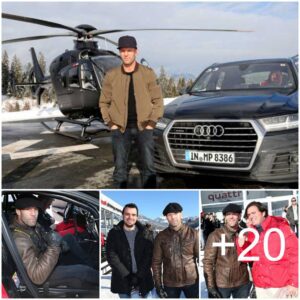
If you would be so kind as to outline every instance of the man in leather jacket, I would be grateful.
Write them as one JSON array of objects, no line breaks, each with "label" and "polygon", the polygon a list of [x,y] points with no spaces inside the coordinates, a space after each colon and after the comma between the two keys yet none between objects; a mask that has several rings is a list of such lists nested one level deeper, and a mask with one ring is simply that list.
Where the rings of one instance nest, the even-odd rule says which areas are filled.
[{"label": "man in leather jacket", "polygon": [[28,275],[32,282],[37,285],[49,284],[49,287],[54,287],[60,285],[64,285],[75,288],[86,288],[99,289],[99,272],[85,265],[75,264],[77,265],[60,265],[61,243],[61,237],[54,231],[46,232],[41,225],[37,222],[39,211],[41,207],[41,201],[36,198],[31,196],[17,199],[15,204],[16,210],[16,217],[13,223],[10,227],[16,245]]},{"label": "man in leather jacket", "polygon": [[168,219],[169,227],[159,233],[156,237],[154,243],[154,249],[152,263],[152,267],[156,290],[159,297],[162,298],[179,298],[182,291],[184,293],[186,298],[199,298],[199,275],[196,261],[199,257],[199,232],[182,223],[182,207],[177,203],[169,203],[164,209],[163,214]]},{"label": "man in leather jacket", "polygon": [[224,227],[216,229],[209,236],[205,248],[203,263],[204,273],[209,295],[212,298],[230,298],[231,296],[234,298],[248,298],[251,287],[251,283],[249,280],[249,274],[247,268],[247,264],[239,261],[235,243],[233,247],[227,247],[225,255],[222,255],[221,248],[213,245],[213,243],[219,243],[222,239],[222,235],[225,235],[225,239],[226,243],[234,243],[238,234],[239,224],[241,216],[241,207],[235,204],[229,204],[223,209],[224,221]]}]

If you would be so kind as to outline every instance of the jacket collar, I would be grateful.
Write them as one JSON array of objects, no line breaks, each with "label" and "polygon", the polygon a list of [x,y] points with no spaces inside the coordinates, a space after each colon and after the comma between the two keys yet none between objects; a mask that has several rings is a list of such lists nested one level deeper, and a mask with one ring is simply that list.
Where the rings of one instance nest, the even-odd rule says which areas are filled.
[{"label": "jacket collar", "polygon": [[[136,62],[135,68],[133,72],[137,72],[139,68],[139,64],[140,63]],[[121,66],[121,70],[123,74],[127,74],[127,72],[125,72],[123,64]]]},{"label": "jacket collar", "polygon": [[[143,231],[145,227],[138,221],[137,220],[136,224],[135,224],[138,229],[138,231]],[[123,230],[124,221],[123,220],[119,222],[115,227],[120,230]]]},{"label": "jacket collar", "polygon": [[[264,232],[270,228],[277,228],[282,225],[289,225],[287,220],[286,219],[279,216],[267,216],[263,222],[262,221],[261,226]],[[256,229],[256,227],[252,225],[250,226],[255,229]]]},{"label": "jacket collar", "polygon": [[225,224],[224,226],[224,230],[226,234],[231,235],[235,235],[238,231],[239,230],[238,226],[236,230],[230,227]]},{"label": "jacket collar", "polygon": [[174,233],[175,232],[181,233],[181,232],[188,226],[182,223],[180,229],[179,227],[179,231],[178,229],[177,231],[173,229],[169,226],[168,225],[168,229],[169,231]]},{"label": "jacket collar", "polygon": [[30,235],[36,232],[36,230],[40,230],[41,226],[39,223],[36,223],[36,226],[32,227],[28,226],[24,224],[19,223],[17,219],[17,217],[15,217],[10,227],[12,230],[16,229],[26,233]]}]

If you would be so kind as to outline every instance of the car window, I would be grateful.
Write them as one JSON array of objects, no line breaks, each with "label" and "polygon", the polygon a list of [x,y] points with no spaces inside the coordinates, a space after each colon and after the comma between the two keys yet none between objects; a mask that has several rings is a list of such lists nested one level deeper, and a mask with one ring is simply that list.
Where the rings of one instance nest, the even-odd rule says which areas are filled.
[{"label": "car window", "polygon": [[295,81],[291,70],[289,64],[277,62],[275,63],[247,63],[233,64],[217,67],[213,67],[206,70],[204,72],[193,85],[191,92],[209,91],[232,90],[241,90],[264,89],[295,89]]}]

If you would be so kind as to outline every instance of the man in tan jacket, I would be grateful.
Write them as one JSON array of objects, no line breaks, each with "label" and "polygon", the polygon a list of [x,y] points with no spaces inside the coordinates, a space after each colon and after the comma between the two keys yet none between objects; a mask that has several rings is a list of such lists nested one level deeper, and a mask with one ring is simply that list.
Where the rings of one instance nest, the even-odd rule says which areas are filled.
[{"label": "man in tan jacket", "polygon": [[107,72],[103,82],[99,104],[104,122],[110,127],[112,135],[112,143],[115,167],[113,176],[115,188],[126,188],[128,175],[128,159],[133,139],[137,141],[138,148],[142,167],[142,177],[143,187],[148,188],[156,188],[156,175],[154,167],[154,151],[153,130],[158,119],[162,117],[163,113],[163,101],[160,87],[157,83],[156,77],[153,70],[136,62],[137,50],[137,44],[135,38],[131,36],[122,36],[119,40],[118,47],[123,64]]}]

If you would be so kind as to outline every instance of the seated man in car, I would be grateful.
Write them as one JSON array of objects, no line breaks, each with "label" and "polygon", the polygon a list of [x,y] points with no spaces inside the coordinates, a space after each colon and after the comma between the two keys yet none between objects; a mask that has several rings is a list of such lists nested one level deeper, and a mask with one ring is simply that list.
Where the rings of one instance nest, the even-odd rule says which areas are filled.
[{"label": "seated man in car", "polygon": [[[99,268],[99,264],[98,260],[91,257],[85,252],[72,234],[66,234],[62,236],[62,240],[61,244],[64,251],[61,255],[60,264],[68,265],[69,264],[79,263],[87,265],[93,268],[97,269]],[[56,232],[55,225],[55,219],[51,217],[47,211],[51,206],[54,199],[43,195],[43,196],[39,195],[38,199],[40,200],[41,206],[38,215],[38,221],[37,219],[38,224],[42,226],[44,231],[48,232],[52,231],[52,227]],[[99,249],[96,249],[97,253],[99,253]]]},{"label": "seated man in car", "polygon": [[278,87],[282,86],[283,80],[283,76],[281,72],[279,71],[272,71],[269,75],[269,76],[267,80],[260,83],[261,86],[270,87]]},{"label": "seated man in car", "polygon": [[37,285],[41,285],[46,282],[49,283],[49,287],[58,286],[66,286],[70,288],[78,288],[99,289],[99,272],[94,269],[82,264],[70,265],[60,265],[61,243],[61,237],[54,231],[45,232],[42,226],[37,222],[39,211],[41,207],[41,201],[34,197],[25,197],[17,199],[15,203],[16,213],[16,217],[11,226],[10,226],[14,240],[28,275],[32,282]]}]

